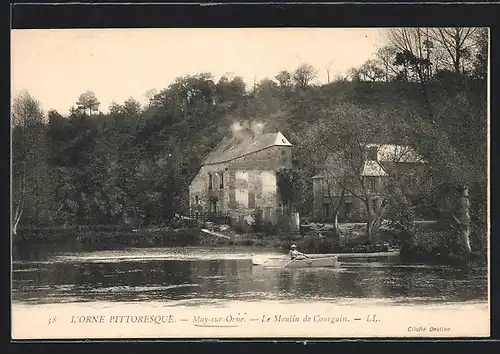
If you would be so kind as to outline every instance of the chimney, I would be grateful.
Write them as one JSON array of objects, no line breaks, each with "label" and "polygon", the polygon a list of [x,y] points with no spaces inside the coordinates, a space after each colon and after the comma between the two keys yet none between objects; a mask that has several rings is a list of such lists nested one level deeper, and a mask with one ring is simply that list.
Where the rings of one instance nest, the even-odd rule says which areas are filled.
[{"label": "chimney", "polygon": [[368,147],[367,158],[368,160],[373,161],[378,161],[378,147],[375,145],[373,145]]}]

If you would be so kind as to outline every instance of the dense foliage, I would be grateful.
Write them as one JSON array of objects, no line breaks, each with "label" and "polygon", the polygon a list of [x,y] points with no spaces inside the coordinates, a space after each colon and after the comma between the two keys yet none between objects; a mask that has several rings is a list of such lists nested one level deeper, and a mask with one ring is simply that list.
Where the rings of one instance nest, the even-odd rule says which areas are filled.
[{"label": "dense foliage", "polygon": [[[481,30],[468,39],[466,50],[459,47],[461,58],[454,58],[448,66],[440,53],[427,51],[425,57],[397,45],[380,49],[375,59],[324,85],[314,85],[315,69],[308,65],[302,65],[293,72],[281,71],[272,79],[266,78],[249,89],[240,77],[216,79],[208,73],[180,77],[160,92],[147,92],[149,102],[144,107],[132,97],[122,104],[112,103],[108,113],[100,113],[98,98],[90,91],[75,99],[75,105],[66,117],[51,109],[45,115],[39,103],[26,92],[13,101],[13,203],[19,225],[30,227],[45,225],[76,225],[109,224],[143,226],[168,224],[175,213],[187,212],[188,186],[198,169],[203,158],[229,131],[230,125],[237,120],[258,120],[265,123],[265,131],[274,132],[280,130],[294,145],[295,172],[283,171],[284,186],[299,211],[306,214],[311,208],[311,178],[323,165],[313,158],[322,147],[312,132],[328,128],[327,134],[336,136],[335,124],[324,126],[325,119],[348,108],[350,117],[330,117],[334,121],[340,119],[345,131],[372,133],[368,127],[390,127],[393,138],[411,143],[429,160],[431,172],[436,183],[452,191],[465,183],[470,186],[471,214],[476,223],[486,223],[486,92],[487,38]],[[400,200],[390,203],[389,212],[397,212],[395,223],[404,228],[410,213],[397,209],[408,202]],[[440,38],[437,32],[433,48],[438,48]]]}]

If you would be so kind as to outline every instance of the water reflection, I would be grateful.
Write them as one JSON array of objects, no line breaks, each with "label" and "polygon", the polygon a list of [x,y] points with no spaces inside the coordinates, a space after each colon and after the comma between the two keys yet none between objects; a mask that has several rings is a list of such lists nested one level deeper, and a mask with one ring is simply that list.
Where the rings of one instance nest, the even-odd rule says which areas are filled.
[{"label": "water reflection", "polygon": [[[155,255],[160,253],[166,258],[176,255],[175,259],[158,259],[154,257],[140,259],[128,258],[124,260],[123,255],[134,255],[140,251],[129,250],[117,253],[101,262],[102,253],[78,254],[58,254],[44,262],[28,261],[15,263],[13,271],[13,301],[37,302],[94,301],[124,301],[149,300],[164,301],[188,299],[230,299],[249,300],[272,299],[327,299],[331,301],[342,301],[348,299],[388,299],[413,302],[487,300],[487,269],[460,269],[438,266],[402,265],[390,260],[380,261],[361,261],[343,262],[339,269],[269,269],[252,266],[248,251],[245,258],[240,251],[230,250],[216,252],[191,250],[156,249],[150,252]],[[150,251],[141,250],[142,255]]]}]

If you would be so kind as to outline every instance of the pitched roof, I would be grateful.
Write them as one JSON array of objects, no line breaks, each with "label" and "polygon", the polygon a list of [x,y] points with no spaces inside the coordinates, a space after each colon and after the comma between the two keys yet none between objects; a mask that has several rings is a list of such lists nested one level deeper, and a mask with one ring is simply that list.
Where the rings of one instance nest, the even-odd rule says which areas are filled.
[{"label": "pitched roof", "polygon": [[[364,162],[362,171],[360,176],[371,177],[378,177],[387,176],[387,174],[377,161],[370,161],[368,160]],[[345,176],[350,174],[350,170],[345,163],[339,162],[333,171],[335,171],[335,175],[340,176],[342,175]],[[319,179],[324,178],[329,174],[325,171],[323,171],[311,178],[315,179]]]},{"label": "pitched roof", "polygon": [[[363,176],[370,177],[378,177],[387,176],[387,174],[379,163],[427,163],[415,150],[408,146],[389,144],[368,144],[366,148],[377,147],[377,161],[365,160],[361,174]],[[337,156],[329,156],[325,162],[325,168],[331,167],[332,170],[339,175],[350,173],[350,169],[347,168],[346,162]],[[324,171],[312,177],[314,178],[312,179],[323,178],[328,174]]]},{"label": "pitched roof", "polygon": [[362,174],[361,173],[362,176],[371,177],[376,177],[387,176],[387,174],[377,161],[373,161],[367,160],[364,164]]},{"label": "pitched roof", "polygon": [[227,162],[235,159],[267,148],[273,146],[292,146],[292,144],[285,138],[281,132],[276,133],[271,133],[261,134],[254,136],[248,135],[244,135],[230,138],[226,137],[215,147],[203,161],[202,164],[213,164]]},{"label": "pitched roof", "polygon": [[425,163],[422,157],[413,149],[409,146],[402,145],[388,144],[370,144],[366,147],[377,147],[377,157],[378,161],[384,162],[417,163]]}]

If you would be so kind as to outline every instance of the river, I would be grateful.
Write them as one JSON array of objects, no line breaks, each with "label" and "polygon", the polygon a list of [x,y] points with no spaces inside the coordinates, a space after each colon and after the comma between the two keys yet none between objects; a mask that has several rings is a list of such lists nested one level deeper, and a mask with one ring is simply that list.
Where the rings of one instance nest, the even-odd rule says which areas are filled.
[{"label": "river", "polygon": [[48,247],[31,247],[20,252],[20,259],[13,262],[12,277],[12,337],[17,339],[120,338],[188,338],[295,337],[350,338],[381,336],[411,337],[416,336],[446,337],[451,336],[483,337],[489,335],[488,275],[487,268],[463,268],[400,263],[397,257],[381,259],[353,259],[340,262],[340,267],[320,269],[267,269],[252,265],[251,254],[276,254],[271,250],[255,249],[244,247],[224,247],[130,248],[120,246],[97,250],[95,246],[54,246]]},{"label": "river", "polygon": [[12,277],[12,299],[14,304],[26,304],[125,302],[151,301],[168,303],[182,300],[183,304],[196,304],[220,301],[308,300],[347,303],[354,301],[419,304],[487,302],[488,286],[487,268],[474,268],[468,269],[443,266],[416,264],[401,264],[398,259],[360,259],[343,261],[338,269],[268,269],[252,266],[251,254],[272,254],[272,251],[258,250],[245,247],[219,247],[215,248],[184,247],[180,248],[129,248],[67,252],[55,249],[49,252],[32,254],[23,260],[13,262]]}]

